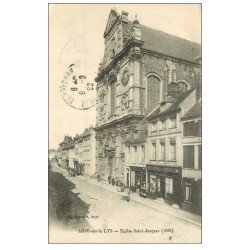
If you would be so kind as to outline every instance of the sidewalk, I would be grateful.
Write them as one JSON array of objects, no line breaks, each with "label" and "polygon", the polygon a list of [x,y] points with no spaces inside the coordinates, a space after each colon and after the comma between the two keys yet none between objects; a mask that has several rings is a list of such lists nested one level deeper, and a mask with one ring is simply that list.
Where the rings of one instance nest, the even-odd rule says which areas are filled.
[{"label": "sidewalk", "polygon": [[[131,199],[132,200],[140,203],[167,214],[175,218],[189,223],[198,227],[201,227],[201,216],[182,210],[178,208],[172,207],[171,206],[166,204],[162,201],[157,201],[146,198],[141,197],[136,193],[131,193],[130,197]],[[92,183],[96,185],[104,188],[121,196],[124,196],[124,192],[119,192],[117,191],[117,187],[111,185],[104,181],[97,182],[97,180],[95,179],[89,179],[88,177],[78,176],[76,178],[80,178]]]}]

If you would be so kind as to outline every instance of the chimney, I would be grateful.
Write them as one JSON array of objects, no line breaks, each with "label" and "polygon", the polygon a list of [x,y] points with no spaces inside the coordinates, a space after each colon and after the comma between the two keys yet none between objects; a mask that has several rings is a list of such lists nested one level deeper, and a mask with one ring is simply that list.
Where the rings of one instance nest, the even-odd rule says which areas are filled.
[{"label": "chimney", "polygon": [[133,21],[133,25],[131,29],[131,34],[134,39],[141,40],[141,30],[140,26],[139,21],[137,18],[137,14],[135,17],[135,20]]}]

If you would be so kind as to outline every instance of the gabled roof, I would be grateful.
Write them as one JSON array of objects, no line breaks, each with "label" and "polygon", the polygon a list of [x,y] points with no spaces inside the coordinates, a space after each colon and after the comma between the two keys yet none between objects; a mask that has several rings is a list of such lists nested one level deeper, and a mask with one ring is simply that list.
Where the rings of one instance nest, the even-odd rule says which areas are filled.
[{"label": "gabled roof", "polygon": [[[141,29],[141,40],[144,41],[142,48],[152,51],[160,53],[176,58],[182,59],[190,62],[197,63],[197,59],[201,58],[201,45],[198,43],[190,41],[162,31],[158,30],[142,25],[140,25]],[[123,29],[127,34],[131,34],[131,29],[133,25],[132,21],[128,21],[128,23],[123,23]]]},{"label": "gabled roof", "polygon": [[119,15],[115,9],[111,9],[108,19],[105,30],[104,35],[105,38],[113,26],[119,18]]},{"label": "gabled roof", "polygon": [[184,120],[192,118],[196,118],[201,117],[202,110],[201,109],[201,101],[197,102],[196,102],[194,106],[190,108],[186,114],[182,117],[182,120]]},{"label": "gabled roof", "polygon": [[134,143],[145,142],[147,138],[147,128],[146,117],[144,117],[139,123],[133,132],[132,132],[125,138],[124,142],[127,143]]},{"label": "gabled roof", "polygon": [[[157,117],[164,114],[168,114],[178,110],[180,108],[179,106],[190,93],[196,89],[191,89],[184,92],[180,93],[175,97],[171,96],[164,97],[166,98],[159,104],[158,105],[156,109],[147,116],[148,121],[149,120]],[[169,103],[169,107],[166,110],[162,111],[161,110],[161,105],[166,104],[164,103]]]}]

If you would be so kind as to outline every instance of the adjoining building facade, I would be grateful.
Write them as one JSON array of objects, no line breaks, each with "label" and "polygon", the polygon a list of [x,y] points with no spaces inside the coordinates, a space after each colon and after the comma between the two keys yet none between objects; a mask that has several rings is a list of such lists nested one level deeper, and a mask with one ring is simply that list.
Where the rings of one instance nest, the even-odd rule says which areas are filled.
[{"label": "adjoining building facade", "polygon": [[183,200],[182,201],[182,208],[189,211],[196,213],[201,214],[201,205],[202,187],[201,189],[202,181],[202,152],[201,129],[201,100],[198,100],[182,118],[181,121],[183,129],[182,139],[183,155],[182,185]]},{"label": "adjoining building facade", "polygon": [[120,15],[113,9],[110,13],[104,34],[105,46],[104,56],[101,62],[96,79],[97,85],[97,108],[96,141],[96,158],[98,171],[102,178],[106,179],[109,173],[119,179],[124,183],[127,182],[128,169],[125,165],[125,148],[124,139],[135,129],[139,122],[161,102],[167,96],[169,83],[180,83],[179,86],[183,84],[191,88],[195,87],[200,78],[201,72],[200,58],[201,52],[201,45],[196,43],[141,25],[137,19],[132,22],[128,20],[128,12],[124,11]]},{"label": "adjoining building facade", "polygon": [[75,165],[75,169],[77,173],[91,176],[91,175],[95,174],[96,170],[96,150],[95,135],[95,131],[93,127],[89,127],[91,128],[85,129],[85,130],[82,134],[75,137],[75,161],[74,159]]},{"label": "adjoining building facade", "polygon": [[71,136],[65,136],[64,139],[64,141],[59,144],[59,146],[57,156],[58,165],[63,168],[68,169],[69,165],[69,152],[68,148],[70,144],[71,146],[73,141]]},{"label": "adjoining building facade", "polygon": [[62,167],[66,169],[74,169],[74,141],[71,139],[70,141],[66,143],[66,144],[62,149]]},{"label": "adjoining building facade", "polygon": [[[182,131],[180,119],[191,106],[194,105],[196,99],[195,94],[196,90],[194,89],[177,92],[173,92],[164,99],[157,108],[152,111],[147,117],[148,126],[149,128],[147,140],[147,146],[149,158],[146,168],[148,173],[148,196],[155,198],[163,198],[167,203],[181,205],[181,198],[182,162]],[[180,89],[177,85],[176,91]],[[174,87],[169,85],[172,89]]]},{"label": "adjoining building facade", "polygon": [[135,129],[132,133],[128,135],[124,141],[125,145],[125,174],[126,172],[125,180],[126,186],[130,186],[131,191],[146,195],[147,188],[146,185],[146,180],[147,176],[146,169],[146,161],[147,163],[146,154],[146,148],[145,150],[147,135],[147,125],[145,117]]}]

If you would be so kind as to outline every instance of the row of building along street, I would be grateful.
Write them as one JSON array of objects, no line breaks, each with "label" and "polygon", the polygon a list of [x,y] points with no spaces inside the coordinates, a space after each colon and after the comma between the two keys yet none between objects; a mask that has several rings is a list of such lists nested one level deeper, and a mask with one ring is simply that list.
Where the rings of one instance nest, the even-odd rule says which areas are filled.
[{"label": "row of building along street", "polygon": [[49,155],[52,161],[56,161],[61,168],[73,171],[78,175],[82,175],[115,185],[125,187],[129,187],[132,192],[147,199],[160,200],[166,203],[166,206],[172,206],[201,215],[202,156],[201,125],[201,45],[148,27],[140,24],[139,20],[130,21],[126,10],[120,14],[112,8],[104,34],[105,49],[103,58],[100,63],[97,76],[95,80],[97,84],[96,125],[84,130],[82,134],[78,134],[73,137],[67,135],[60,144],[58,150],[50,150]]}]

